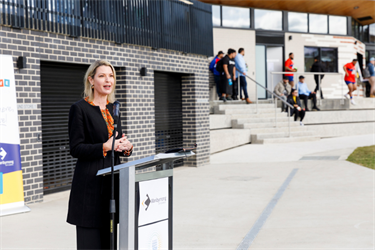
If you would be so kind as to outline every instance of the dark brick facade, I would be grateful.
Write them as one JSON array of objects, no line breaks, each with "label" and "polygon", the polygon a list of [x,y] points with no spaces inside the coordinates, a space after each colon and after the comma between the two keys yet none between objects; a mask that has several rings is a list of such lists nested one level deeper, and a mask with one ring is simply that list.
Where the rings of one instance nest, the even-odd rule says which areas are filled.
[{"label": "dark brick facade", "polygon": [[[185,165],[192,166],[200,166],[209,162],[209,104],[208,100],[209,90],[208,82],[209,76],[206,56],[190,54],[185,55],[180,52],[162,49],[156,50],[146,47],[124,44],[117,44],[107,41],[82,38],[77,38],[51,33],[22,29],[14,29],[0,25],[0,54],[12,55],[14,64],[18,56],[27,57],[27,68],[19,70],[15,67],[15,73],[17,96],[17,103],[23,105],[19,112],[19,119],[25,199],[26,203],[39,202],[43,200],[43,187],[42,142],[38,139],[41,129],[40,61],[48,61],[83,64],[88,64],[98,59],[105,59],[109,61],[115,66],[117,73],[117,98],[123,104],[121,109],[125,131],[135,148],[133,155],[129,160],[135,160],[155,153],[154,114],[154,71],[160,71],[180,73],[184,74],[182,82],[183,98],[183,130],[184,146],[191,146],[197,142],[196,157],[185,161]],[[142,67],[146,67],[148,72],[147,76],[141,77],[138,70]]]}]

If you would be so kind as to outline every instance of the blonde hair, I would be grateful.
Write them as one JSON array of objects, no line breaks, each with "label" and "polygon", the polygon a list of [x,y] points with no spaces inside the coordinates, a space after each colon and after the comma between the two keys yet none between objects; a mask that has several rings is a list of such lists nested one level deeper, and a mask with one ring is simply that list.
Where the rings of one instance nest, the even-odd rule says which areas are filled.
[{"label": "blonde hair", "polygon": [[114,68],[111,63],[105,60],[97,60],[90,65],[84,77],[84,93],[85,97],[88,97],[89,101],[93,101],[94,95],[94,90],[91,85],[89,80],[88,77],[90,77],[93,79],[96,73],[96,69],[101,66],[110,66],[114,75],[114,84],[112,90],[112,91],[108,96],[108,100],[111,104],[115,101],[115,97],[116,77],[116,73]]}]

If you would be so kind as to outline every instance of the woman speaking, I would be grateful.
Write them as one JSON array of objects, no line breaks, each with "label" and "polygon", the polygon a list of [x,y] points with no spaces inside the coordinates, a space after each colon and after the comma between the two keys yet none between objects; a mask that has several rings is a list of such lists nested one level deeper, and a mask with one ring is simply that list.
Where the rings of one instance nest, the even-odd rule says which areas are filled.
[{"label": "woman speaking", "polygon": [[[114,123],[113,114],[113,106],[116,81],[116,75],[113,66],[108,62],[104,60],[98,60],[91,64],[85,75],[84,82],[84,90],[85,98],[72,105],[69,114],[69,130],[70,152],[73,157],[78,158],[73,178],[69,202],[67,222],[76,226],[77,238],[77,249],[110,249],[110,222],[109,203],[111,195],[111,180],[110,175],[106,176],[96,176],[97,171],[111,166],[111,152],[112,148]],[[121,119],[119,116],[116,138],[114,146],[115,152],[115,165],[120,164],[119,156],[129,157],[132,153],[133,147],[124,134],[122,134]],[[115,199],[118,201],[118,188],[119,184],[118,175],[115,176]],[[116,211],[119,211],[117,201],[117,206]],[[116,220],[118,223],[118,215]]]}]

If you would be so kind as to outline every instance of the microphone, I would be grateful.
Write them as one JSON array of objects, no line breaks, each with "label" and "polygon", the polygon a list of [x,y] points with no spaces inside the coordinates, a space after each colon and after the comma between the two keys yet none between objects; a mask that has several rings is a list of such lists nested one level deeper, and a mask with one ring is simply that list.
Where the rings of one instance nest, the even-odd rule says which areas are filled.
[{"label": "microphone", "polygon": [[113,109],[114,117],[118,118],[119,116],[119,114],[120,102],[116,100],[113,105]]},{"label": "microphone", "polygon": [[117,123],[119,118],[119,114],[120,102],[116,100],[113,104],[113,110],[114,118],[113,116],[114,120],[114,125],[117,129]]}]

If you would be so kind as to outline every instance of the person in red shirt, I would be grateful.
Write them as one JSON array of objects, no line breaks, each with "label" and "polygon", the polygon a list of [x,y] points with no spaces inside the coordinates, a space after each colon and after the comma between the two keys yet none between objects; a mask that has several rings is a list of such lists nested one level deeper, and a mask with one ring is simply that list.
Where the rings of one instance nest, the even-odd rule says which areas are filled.
[{"label": "person in red shirt", "polygon": [[[292,60],[294,59],[294,55],[293,53],[289,53],[289,57],[288,60],[285,61],[285,71],[288,72],[294,72],[298,71],[294,68],[294,64]],[[294,74],[285,74],[285,76],[287,76],[289,80],[289,83],[293,89],[294,85]]]},{"label": "person in red shirt", "polygon": [[355,105],[352,94],[356,89],[357,91],[356,80],[356,64],[358,60],[357,59],[353,59],[352,62],[348,63],[343,67],[345,74],[344,80],[348,87],[349,91],[345,96],[348,99],[350,99],[352,104]]}]

